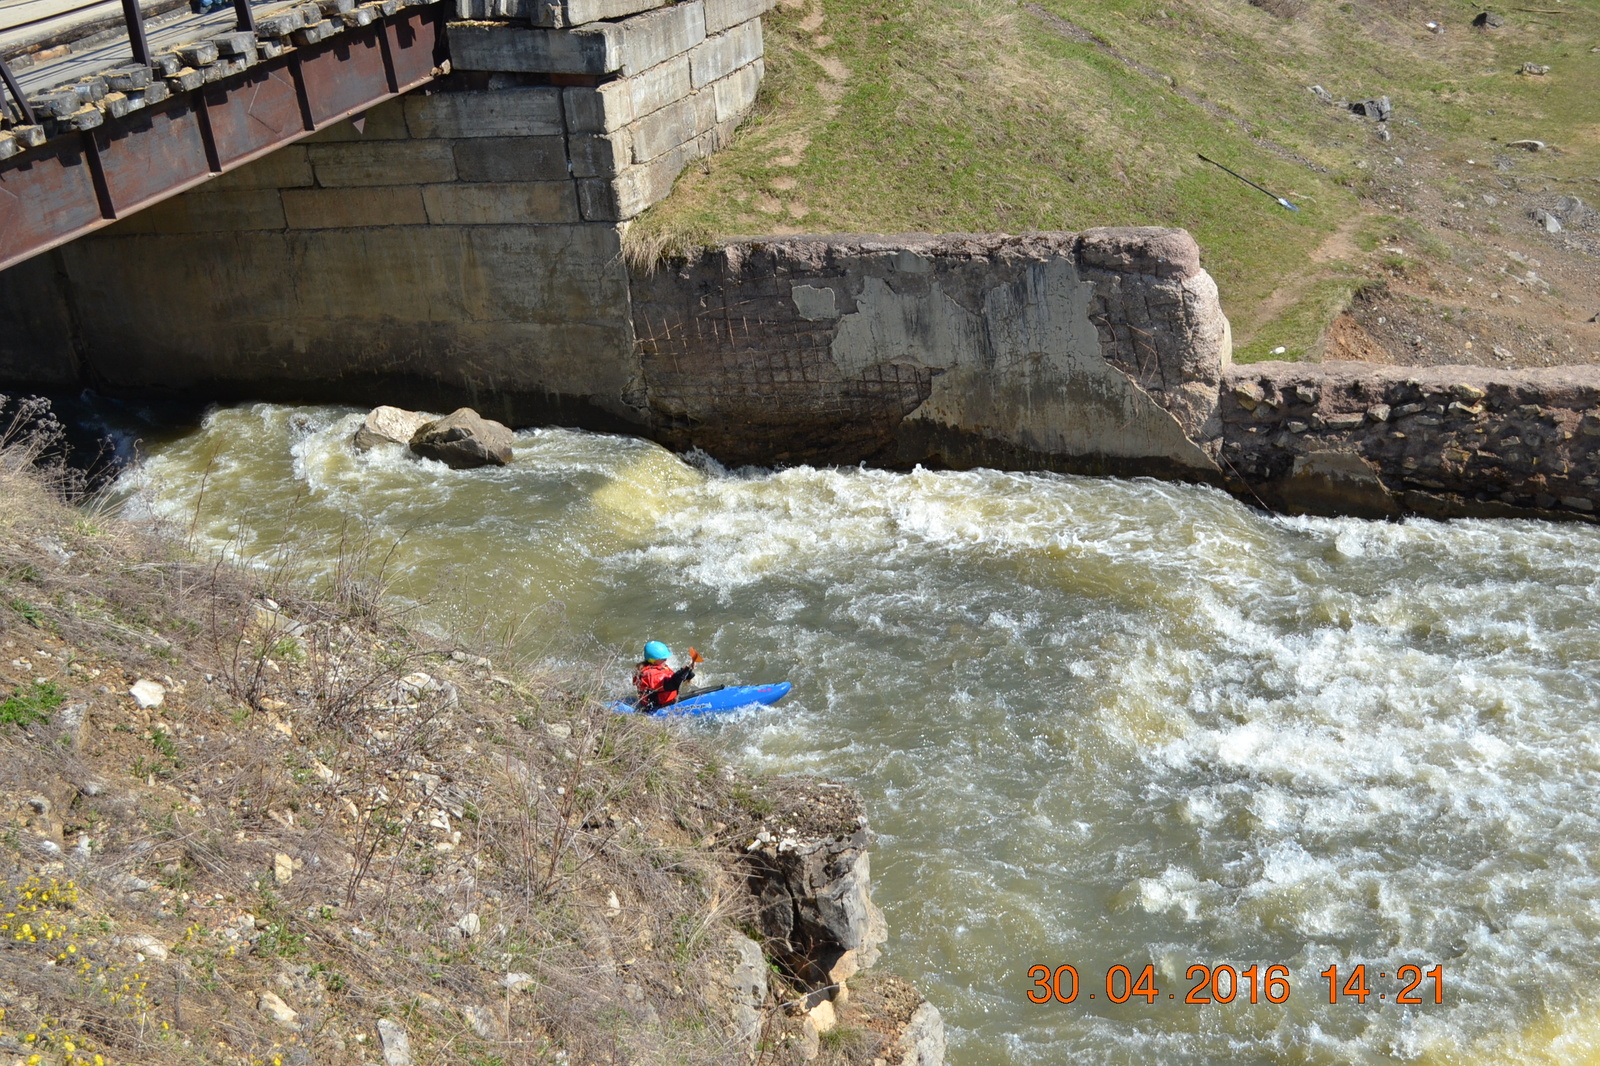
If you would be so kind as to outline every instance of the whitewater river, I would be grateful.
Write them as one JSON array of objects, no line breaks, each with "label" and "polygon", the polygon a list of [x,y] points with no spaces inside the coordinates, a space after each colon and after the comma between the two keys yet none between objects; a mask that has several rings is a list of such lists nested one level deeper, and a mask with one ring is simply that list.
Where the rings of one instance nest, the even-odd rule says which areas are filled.
[{"label": "whitewater river", "polygon": [[[681,727],[713,736],[749,768],[820,773],[858,786],[882,837],[872,868],[891,932],[885,964],[913,980],[946,1017],[953,1066],[1190,1063],[1575,1063],[1600,1061],[1600,577],[1600,532],[1529,522],[1375,523],[1266,517],[1215,491],[1157,483],[1032,475],[845,470],[723,471],[630,439],[554,430],[520,434],[512,467],[459,473],[388,448],[360,457],[347,443],[360,417],[343,408],[260,406],[217,411],[202,429],[158,445],[128,482],[131,513],[158,513],[210,543],[265,557],[290,527],[312,561],[328,567],[338,531],[354,517],[395,548],[397,591],[456,624],[535,611],[523,646],[556,659],[610,650],[618,684],[647,636],[707,654],[707,681],[794,680],[795,694],[778,707]],[[1194,966],[1258,967],[1259,1002],[1185,1004]],[[1030,966],[1075,965],[1081,988],[1073,1003],[1030,1004]],[[1136,979],[1150,965],[1157,997],[1108,1002],[1105,974],[1120,963]],[[1371,994],[1330,1004],[1325,969],[1337,965],[1341,987],[1360,964]],[[1263,978],[1269,965],[1288,967],[1290,996],[1271,1004]],[[1416,1006],[1396,1003],[1403,966],[1417,966]]]}]

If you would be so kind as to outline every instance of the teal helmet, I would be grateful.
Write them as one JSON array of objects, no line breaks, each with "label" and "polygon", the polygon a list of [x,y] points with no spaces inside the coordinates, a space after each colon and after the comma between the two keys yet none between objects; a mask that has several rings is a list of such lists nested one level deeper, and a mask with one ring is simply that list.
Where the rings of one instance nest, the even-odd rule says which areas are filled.
[{"label": "teal helmet", "polygon": [[672,653],[669,647],[661,641],[653,640],[644,645],[643,655],[646,660],[665,660],[671,657]]}]

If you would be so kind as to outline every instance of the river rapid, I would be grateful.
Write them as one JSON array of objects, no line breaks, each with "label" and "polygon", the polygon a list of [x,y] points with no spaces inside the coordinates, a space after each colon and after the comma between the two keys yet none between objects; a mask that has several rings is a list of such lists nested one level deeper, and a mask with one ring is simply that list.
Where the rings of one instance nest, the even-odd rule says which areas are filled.
[{"label": "river rapid", "polygon": [[[529,653],[569,662],[603,650],[619,690],[639,644],[652,637],[706,654],[703,682],[794,680],[795,693],[779,706],[675,726],[713,738],[748,768],[820,774],[858,787],[882,838],[873,859],[875,893],[891,928],[884,964],[914,981],[945,1015],[953,1066],[1092,1064],[1579,1063],[1600,1061],[1600,530],[1518,521],[1390,524],[1265,516],[1214,490],[1161,483],[1002,473],[799,469],[729,472],[632,439],[550,429],[519,434],[511,467],[458,473],[390,446],[359,456],[348,442],[361,417],[345,408],[259,405],[214,411],[201,428],[154,445],[122,483],[128,514],[162,517],[211,546],[266,560],[287,539],[312,569],[329,570],[353,523],[393,550],[395,592],[449,625],[529,617],[517,636]],[[1292,993],[1279,1004],[1242,986],[1231,1003],[1186,1004],[1192,966],[1287,966]],[[1030,966],[1069,964],[1081,975],[1073,1003],[1031,1004]],[[1158,996],[1108,1002],[1105,974],[1120,963],[1136,979],[1150,965]],[[1360,964],[1371,994],[1328,1003],[1330,965],[1341,987]],[[1418,966],[1417,1005],[1396,1004],[1402,966]]]}]

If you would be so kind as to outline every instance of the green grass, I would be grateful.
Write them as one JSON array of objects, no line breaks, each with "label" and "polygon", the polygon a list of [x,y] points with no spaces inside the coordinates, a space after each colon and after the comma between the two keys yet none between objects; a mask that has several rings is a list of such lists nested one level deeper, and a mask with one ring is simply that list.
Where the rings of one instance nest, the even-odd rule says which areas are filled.
[{"label": "green grass", "polygon": [[0,702],[0,726],[14,725],[25,726],[37,723],[48,724],[48,712],[59,706],[65,700],[65,692],[53,682],[36,680],[30,688],[16,690],[11,696]]},{"label": "green grass", "polygon": [[[1307,352],[1353,288],[1350,278],[1378,210],[1362,200],[1375,178],[1354,164],[1374,154],[1484,159],[1499,141],[1534,136],[1565,149],[1526,159],[1523,174],[1592,172],[1600,135],[1592,100],[1600,97],[1600,0],[1584,0],[1559,17],[1509,11],[1506,29],[1485,35],[1467,27],[1478,5],[1447,0],[1425,11],[1402,0],[1305,3],[1302,16],[1288,21],[1238,0],[1043,0],[1037,5],[960,0],[789,0],[766,17],[767,73],[757,111],[728,148],[685,173],[672,196],[636,222],[629,238],[638,255],[724,237],[794,232],[1019,231],[1117,225],[1180,225],[1196,235],[1246,357],[1280,344]],[[1394,143],[1377,147],[1371,126],[1319,101],[1306,88],[1315,83],[1346,100],[1387,93],[1395,103]],[[1296,214],[1197,159],[1201,151],[1300,205]],[[1550,78],[1514,74],[1527,58],[1553,65]],[[1062,19],[1106,43],[1083,42]],[[1429,18],[1445,22],[1444,36],[1422,28]]]}]

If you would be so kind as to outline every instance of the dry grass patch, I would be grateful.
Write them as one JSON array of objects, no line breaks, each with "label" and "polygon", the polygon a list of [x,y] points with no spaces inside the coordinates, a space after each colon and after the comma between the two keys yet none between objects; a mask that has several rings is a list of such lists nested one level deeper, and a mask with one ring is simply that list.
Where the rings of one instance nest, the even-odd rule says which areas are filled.
[{"label": "dry grass patch", "polygon": [[[115,523],[62,497],[62,478],[33,465],[51,446],[49,428],[22,431],[0,455],[0,697],[0,890],[9,907],[0,936],[0,1061],[40,1054],[43,1066],[101,1066],[101,1062],[362,1063],[380,1059],[379,1042],[403,1029],[417,1062],[508,1063],[566,1062],[711,1063],[742,1061],[718,978],[729,936],[752,916],[746,888],[722,841],[729,828],[752,819],[749,794],[724,767],[650,720],[616,715],[595,701],[596,678],[516,669],[412,630],[383,598],[383,553],[353,537],[348,561],[320,586],[304,585],[291,555],[255,569],[197,558],[161,534]],[[160,686],[160,702],[141,708],[129,691],[140,681]]]}]

